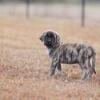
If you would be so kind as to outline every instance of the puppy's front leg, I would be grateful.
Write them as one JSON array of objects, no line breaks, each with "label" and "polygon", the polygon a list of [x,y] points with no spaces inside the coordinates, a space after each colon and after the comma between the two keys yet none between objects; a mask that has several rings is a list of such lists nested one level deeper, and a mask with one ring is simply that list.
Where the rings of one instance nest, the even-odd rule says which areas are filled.
[{"label": "puppy's front leg", "polygon": [[61,65],[62,64],[58,63],[57,68],[60,73],[62,70]]},{"label": "puppy's front leg", "polygon": [[57,75],[62,75],[62,71],[61,73],[62,70],[60,61],[57,65],[57,70],[58,68]]},{"label": "puppy's front leg", "polygon": [[49,75],[51,76],[55,74],[56,65],[52,63],[51,62],[50,70],[50,74]]},{"label": "puppy's front leg", "polygon": [[[59,59],[58,61],[57,57],[53,57],[51,60],[50,72],[50,76],[54,75],[55,74],[55,70],[59,63]],[[59,65],[59,69],[60,71],[60,67]]]}]

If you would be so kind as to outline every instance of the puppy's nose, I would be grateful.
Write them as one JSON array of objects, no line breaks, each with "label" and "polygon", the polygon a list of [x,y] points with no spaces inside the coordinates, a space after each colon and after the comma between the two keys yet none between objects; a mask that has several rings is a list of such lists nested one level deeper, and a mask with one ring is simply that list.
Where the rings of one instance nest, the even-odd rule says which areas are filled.
[{"label": "puppy's nose", "polygon": [[38,38],[41,40],[41,37]]},{"label": "puppy's nose", "polygon": [[41,37],[38,38],[42,41],[43,41],[42,35]]}]

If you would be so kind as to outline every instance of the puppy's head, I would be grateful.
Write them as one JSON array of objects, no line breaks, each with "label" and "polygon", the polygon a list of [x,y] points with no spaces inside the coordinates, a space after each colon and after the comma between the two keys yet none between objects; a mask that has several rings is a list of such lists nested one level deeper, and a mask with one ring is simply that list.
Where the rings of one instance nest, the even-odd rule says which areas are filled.
[{"label": "puppy's head", "polygon": [[60,43],[60,39],[59,35],[55,32],[51,31],[45,31],[47,32],[43,32],[40,38],[41,41],[44,42],[44,45],[49,48],[52,48],[59,45]]}]

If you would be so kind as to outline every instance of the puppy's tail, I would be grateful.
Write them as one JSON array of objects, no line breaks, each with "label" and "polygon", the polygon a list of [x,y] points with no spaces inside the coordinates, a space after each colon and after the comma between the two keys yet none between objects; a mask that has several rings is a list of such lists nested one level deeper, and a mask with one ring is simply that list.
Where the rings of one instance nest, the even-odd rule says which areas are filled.
[{"label": "puppy's tail", "polygon": [[87,56],[89,59],[89,63],[91,64],[89,64],[92,69],[94,74],[96,74],[95,66],[96,62],[96,55],[95,51],[92,47],[88,47],[87,52]]},{"label": "puppy's tail", "polygon": [[95,67],[96,61],[96,53],[94,51],[92,58],[92,68],[95,75],[96,73]]}]

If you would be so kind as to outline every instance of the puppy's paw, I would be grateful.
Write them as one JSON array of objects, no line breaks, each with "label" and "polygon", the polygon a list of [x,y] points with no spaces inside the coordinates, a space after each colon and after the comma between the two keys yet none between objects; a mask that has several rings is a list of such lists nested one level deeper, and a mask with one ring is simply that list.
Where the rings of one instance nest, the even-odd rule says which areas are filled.
[{"label": "puppy's paw", "polygon": [[62,76],[62,72],[61,71],[57,71],[56,75],[58,76]]}]

